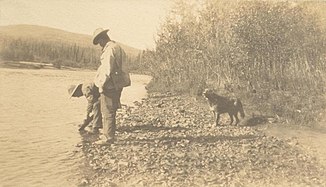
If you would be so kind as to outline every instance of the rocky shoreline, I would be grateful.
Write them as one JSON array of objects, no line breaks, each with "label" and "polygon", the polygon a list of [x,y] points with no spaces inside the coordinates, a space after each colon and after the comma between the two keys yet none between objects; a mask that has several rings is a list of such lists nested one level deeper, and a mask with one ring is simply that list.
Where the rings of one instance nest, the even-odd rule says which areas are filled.
[{"label": "rocky shoreline", "polygon": [[83,179],[80,186],[264,186],[326,186],[326,170],[315,157],[305,153],[295,141],[288,140],[286,141],[272,136],[268,136],[256,126],[250,126],[245,122],[251,119],[245,118],[239,126],[229,126],[227,114],[221,118],[222,126],[217,127],[213,126],[213,118],[204,101],[181,95],[152,93],[141,102],[135,103],[135,107],[125,107],[119,111],[117,119],[118,126],[117,133],[117,142],[110,146],[100,146],[92,144],[95,138],[91,135],[83,135],[84,140],[78,147],[86,157],[87,163],[94,174],[90,177]]}]

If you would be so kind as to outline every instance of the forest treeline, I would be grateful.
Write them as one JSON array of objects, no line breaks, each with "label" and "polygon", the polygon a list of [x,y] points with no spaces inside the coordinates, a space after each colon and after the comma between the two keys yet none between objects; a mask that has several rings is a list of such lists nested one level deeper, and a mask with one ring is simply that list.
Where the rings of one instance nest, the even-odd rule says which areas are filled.
[{"label": "forest treeline", "polygon": [[151,90],[171,90],[183,92],[200,93],[204,87],[224,88],[256,105],[259,111],[294,120],[299,124],[318,121],[319,112],[325,108],[324,89],[325,84],[324,80],[326,55],[326,33],[321,23],[321,16],[311,11],[310,7],[303,3],[290,2],[254,1],[230,1],[209,0],[201,1],[202,5],[183,0],[178,0],[170,14],[163,23],[156,42],[156,49],[144,51],[139,62],[139,67],[144,67],[151,72],[154,79],[151,85]]},{"label": "forest treeline", "polygon": [[[54,65],[54,67],[61,68],[62,66],[79,68],[96,69],[100,64],[100,58],[101,52],[100,47],[82,46],[75,43],[67,43],[56,41],[45,41],[33,39],[23,38],[18,38],[4,37],[1,41],[0,56],[2,60],[7,61],[22,61],[37,62],[50,63]],[[138,58],[136,56],[129,55],[127,59],[130,64]]]}]

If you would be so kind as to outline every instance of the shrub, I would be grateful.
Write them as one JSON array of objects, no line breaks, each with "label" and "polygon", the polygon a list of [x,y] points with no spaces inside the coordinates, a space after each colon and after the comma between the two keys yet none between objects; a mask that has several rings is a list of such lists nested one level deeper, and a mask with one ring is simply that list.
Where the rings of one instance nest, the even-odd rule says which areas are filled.
[{"label": "shrub", "polygon": [[[240,94],[253,90],[257,93],[252,98],[258,97],[259,103],[255,102],[258,107],[262,107],[275,114],[282,115],[289,119],[309,121],[313,118],[313,111],[296,115],[297,105],[307,106],[314,104],[317,110],[322,109],[311,101],[322,95],[324,86],[323,74],[325,70],[325,33],[318,24],[320,20],[300,5],[290,2],[284,2],[248,1],[230,4],[215,0],[207,0],[202,4],[193,4],[182,0],[177,2],[170,15],[162,25],[156,42],[157,46],[147,62],[154,78],[153,84],[157,84],[161,86],[152,86],[152,88],[157,87],[167,90],[175,90],[189,93],[195,85],[212,85],[216,87],[231,86],[232,91],[236,90]],[[272,97],[266,97],[262,95],[269,95]],[[289,98],[288,93],[292,94]]]}]

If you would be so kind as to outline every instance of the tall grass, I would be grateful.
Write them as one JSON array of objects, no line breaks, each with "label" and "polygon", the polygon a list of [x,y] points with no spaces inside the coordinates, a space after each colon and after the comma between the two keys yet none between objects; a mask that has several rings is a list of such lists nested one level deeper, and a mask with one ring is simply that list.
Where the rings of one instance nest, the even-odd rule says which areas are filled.
[{"label": "tall grass", "polygon": [[[182,0],[177,2],[171,13],[162,26],[158,35],[157,46],[154,52],[147,56],[148,67],[154,78],[152,89],[176,90],[182,92],[198,93],[204,86],[219,87],[225,87],[255,103],[260,110],[276,114],[294,120],[298,123],[304,123],[315,121],[315,114],[324,107],[323,93],[326,51],[325,40],[325,32],[320,25],[320,18],[309,11],[305,6],[292,2],[274,2],[258,1],[228,2],[213,0],[207,0],[201,4],[193,4]],[[317,106],[316,101],[322,103]]]}]

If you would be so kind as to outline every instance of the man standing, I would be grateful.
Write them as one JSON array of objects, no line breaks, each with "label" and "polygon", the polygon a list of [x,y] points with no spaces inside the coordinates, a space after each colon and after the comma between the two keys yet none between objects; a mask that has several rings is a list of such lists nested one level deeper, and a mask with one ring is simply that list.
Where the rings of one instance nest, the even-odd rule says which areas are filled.
[{"label": "man standing", "polygon": [[111,40],[107,33],[109,29],[105,30],[101,28],[94,30],[93,39],[93,44],[96,45],[98,44],[102,47],[101,64],[97,71],[97,74],[94,81],[96,86],[99,88],[100,98],[100,103],[103,120],[103,135],[100,140],[95,142],[95,144],[103,145],[110,144],[114,143],[115,139],[116,123],[116,112],[118,108],[121,108],[120,98],[123,87],[130,86],[130,79],[127,67],[126,60],[126,55],[124,51],[116,42]]},{"label": "man standing", "polygon": [[70,96],[70,98],[73,97],[78,97],[85,96],[88,102],[86,116],[83,123],[79,129],[79,131],[83,131],[86,126],[91,122],[92,122],[92,133],[97,133],[99,132],[99,128],[102,128],[102,118],[100,108],[100,102],[99,100],[100,94],[98,90],[98,86],[97,88],[94,83],[83,83],[85,84],[72,85],[68,88],[68,92]]}]

